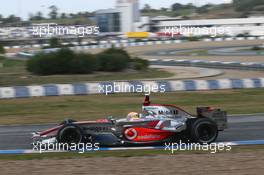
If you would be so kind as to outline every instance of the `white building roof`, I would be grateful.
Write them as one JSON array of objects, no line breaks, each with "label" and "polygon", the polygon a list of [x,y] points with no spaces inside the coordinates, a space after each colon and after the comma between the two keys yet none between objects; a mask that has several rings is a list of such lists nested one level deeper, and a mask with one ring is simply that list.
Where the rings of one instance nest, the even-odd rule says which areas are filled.
[{"label": "white building roof", "polygon": [[104,9],[102,10],[98,10],[97,9],[96,14],[101,14],[114,13],[118,13],[121,11],[118,9]]},{"label": "white building roof", "polygon": [[192,26],[211,25],[242,25],[255,24],[259,23],[260,24],[264,24],[264,18],[259,17],[257,18],[239,18],[221,19],[213,19],[195,20],[179,20],[171,21],[168,17],[168,21],[166,21],[163,19],[160,21],[159,22],[156,26],[162,27],[167,26],[192,25]]}]

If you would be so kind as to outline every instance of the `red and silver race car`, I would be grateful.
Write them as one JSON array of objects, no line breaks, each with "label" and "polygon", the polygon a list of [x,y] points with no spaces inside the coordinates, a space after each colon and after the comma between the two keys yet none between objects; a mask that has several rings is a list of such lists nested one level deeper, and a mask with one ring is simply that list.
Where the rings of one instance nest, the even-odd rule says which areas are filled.
[{"label": "red and silver race car", "polygon": [[48,143],[65,143],[69,144],[74,143],[76,144],[81,143],[98,143],[102,146],[107,146],[150,145],[162,144],[166,142],[175,142],[180,139],[188,142],[205,143],[209,143],[214,142],[217,138],[219,131],[223,131],[227,126],[227,117],[226,112],[219,109],[214,109],[210,107],[197,107],[197,115],[192,115],[180,108],[174,105],[162,104],[150,104],[149,96],[145,96],[144,102],[142,108],[142,113],[139,114],[134,112],[130,113],[126,118],[120,119],[115,119],[111,118],[94,121],[79,121],[67,120],[57,126],[41,132],[33,133],[33,143],[39,143],[43,144]]}]

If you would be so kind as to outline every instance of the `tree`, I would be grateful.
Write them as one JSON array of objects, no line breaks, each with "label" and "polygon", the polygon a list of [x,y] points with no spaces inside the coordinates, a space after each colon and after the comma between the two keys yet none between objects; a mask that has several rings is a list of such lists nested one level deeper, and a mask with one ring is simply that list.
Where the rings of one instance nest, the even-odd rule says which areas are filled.
[{"label": "tree", "polygon": [[164,11],[168,11],[168,8],[166,8],[162,7],[161,10]]},{"label": "tree", "polygon": [[174,3],[171,7],[172,11],[176,11],[182,9],[183,7],[183,5],[179,3]]},{"label": "tree", "polygon": [[142,12],[150,12],[152,9],[150,5],[149,4],[145,4],[143,10],[142,8]]},{"label": "tree", "polygon": [[33,13],[29,13],[29,20],[31,20],[29,21],[34,20],[34,16]]},{"label": "tree", "polygon": [[264,0],[233,0],[233,5],[237,11],[243,11],[243,12],[252,10],[253,8],[257,6],[264,5]]},{"label": "tree", "polygon": [[81,17],[85,15],[81,12],[78,12],[77,15],[79,17]]},{"label": "tree", "polygon": [[264,5],[261,5],[254,7],[253,10],[258,11],[264,11]]},{"label": "tree", "polygon": [[21,18],[19,17],[14,16],[16,15],[11,15],[6,18],[4,20],[5,23],[16,23],[21,22]]},{"label": "tree", "polygon": [[95,13],[86,11],[85,13],[84,11],[84,17],[88,18],[89,17],[94,16],[94,14]]},{"label": "tree", "polygon": [[66,13],[62,13],[61,16],[62,19],[68,18],[67,17]]},{"label": "tree", "polygon": [[5,50],[2,44],[0,42],[0,55],[3,54],[5,54]]},{"label": "tree", "polygon": [[50,48],[57,48],[61,46],[61,45],[58,38],[52,37],[54,38],[52,38],[49,40]]},{"label": "tree", "polygon": [[123,70],[129,67],[129,63],[125,55],[116,53],[106,54],[108,53],[101,53],[97,55],[98,64],[99,66],[99,70],[102,71],[115,72]]},{"label": "tree", "polygon": [[69,14],[70,18],[75,18],[75,14],[71,13]]},{"label": "tree", "polygon": [[185,5],[185,8],[188,9],[193,9],[197,7],[192,4],[193,3],[188,3],[189,4]]},{"label": "tree", "polygon": [[51,19],[56,19],[58,15],[58,8],[54,5],[53,5],[49,7],[50,11],[49,15]]},{"label": "tree", "polygon": [[29,20],[43,20],[44,18],[42,12],[39,11],[35,14],[37,15],[35,15],[31,13],[29,15]]},{"label": "tree", "polygon": [[27,70],[35,74],[40,75],[45,75],[66,74],[88,74],[98,69],[96,57],[94,55],[85,53],[75,53],[69,49],[64,48],[54,52],[48,53],[39,53],[35,55],[27,61]]},{"label": "tree", "polygon": [[200,7],[197,8],[196,12],[199,13],[207,13],[209,10],[213,5],[211,4],[208,4],[204,5]]},{"label": "tree", "polygon": [[131,59],[129,53],[125,50],[122,48],[117,48],[114,47],[110,48],[106,50],[105,50],[101,53],[106,54],[119,54],[124,55],[124,56],[127,60],[128,61]]},{"label": "tree", "polygon": [[67,49],[62,49],[55,52],[52,52],[47,54],[41,53],[37,54],[27,61],[27,70],[36,74],[43,75],[62,74],[70,73],[71,62],[74,56],[74,54],[71,50]]},{"label": "tree", "polygon": [[128,68],[132,68],[136,70],[146,70],[149,64],[148,61],[137,57],[135,58],[130,58],[130,55],[126,51],[121,49],[111,48],[97,54],[81,53],[76,53],[71,50],[67,48],[63,48],[53,52],[47,53],[42,52],[38,53],[28,60],[26,65],[28,71],[38,75],[44,75],[67,74],[87,74],[91,73],[95,71],[102,71],[115,72],[124,70]]},{"label": "tree", "polygon": [[43,17],[43,13],[39,11],[38,11],[36,15],[36,20],[43,20],[44,18]]},{"label": "tree", "polygon": [[132,63],[134,64],[132,64],[134,69],[137,70],[147,70],[147,69],[149,65],[149,64],[148,60],[145,60],[138,57],[136,57],[132,59]]},{"label": "tree", "polygon": [[183,5],[179,3],[174,3],[171,7],[172,11],[175,11],[185,9],[196,9],[196,7],[191,3],[186,4],[188,5]]}]

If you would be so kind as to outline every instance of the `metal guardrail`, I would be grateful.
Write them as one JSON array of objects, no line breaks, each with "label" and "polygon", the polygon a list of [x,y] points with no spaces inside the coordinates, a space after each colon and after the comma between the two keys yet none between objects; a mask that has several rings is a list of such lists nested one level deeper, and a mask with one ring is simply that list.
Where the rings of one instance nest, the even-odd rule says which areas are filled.
[{"label": "metal guardrail", "polygon": [[224,61],[215,61],[197,60],[183,60],[165,59],[150,59],[150,64],[153,65],[159,65],[178,66],[199,67],[211,68],[226,69],[230,69],[249,70],[258,70],[264,71],[264,63],[252,62],[242,62],[228,61],[230,62]]}]

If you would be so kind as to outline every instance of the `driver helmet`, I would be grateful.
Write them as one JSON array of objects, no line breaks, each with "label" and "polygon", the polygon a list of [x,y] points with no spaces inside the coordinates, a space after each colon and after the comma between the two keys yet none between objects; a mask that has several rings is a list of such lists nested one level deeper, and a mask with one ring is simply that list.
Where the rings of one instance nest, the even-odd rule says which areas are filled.
[{"label": "driver helmet", "polygon": [[129,114],[128,112],[127,119],[128,120],[136,120],[140,119],[139,114],[136,112],[130,112]]}]

